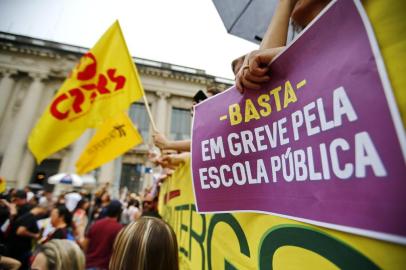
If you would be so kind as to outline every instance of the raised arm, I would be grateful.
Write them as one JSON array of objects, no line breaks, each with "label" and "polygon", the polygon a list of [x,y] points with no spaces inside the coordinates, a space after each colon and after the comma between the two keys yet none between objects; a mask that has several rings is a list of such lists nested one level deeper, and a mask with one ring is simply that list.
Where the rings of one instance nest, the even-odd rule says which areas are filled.
[{"label": "raised arm", "polygon": [[280,47],[286,45],[287,36],[288,32],[289,22],[292,11],[297,1],[298,0],[279,0],[277,7],[271,21],[260,45],[260,49],[266,49]]},{"label": "raised arm", "polygon": [[169,140],[161,133],[157,132],[153,134],[153,136],[154,144],[159,148],[162,150],[166,150],[170,149],[178,151],[190,151],[190,147],[191,141],[189,140],[183,140],[177,141],[173,140]]}]

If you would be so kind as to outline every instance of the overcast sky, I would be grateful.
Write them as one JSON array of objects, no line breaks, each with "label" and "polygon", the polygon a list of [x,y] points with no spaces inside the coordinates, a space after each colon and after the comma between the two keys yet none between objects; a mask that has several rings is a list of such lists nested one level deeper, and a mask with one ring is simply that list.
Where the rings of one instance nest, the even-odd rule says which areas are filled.
[{"label": "overcast sky", "polygon": [[230,64],[233,59],[249,51],[256,49],[257,45],[228,34],[211,0],[47,0],[0,0],[0,31],[13,33],[85,47],[92,47],[103,33],[116,19],[120,21],[130,52],[133,56],[206,70],[208,74],[233,79]]}]

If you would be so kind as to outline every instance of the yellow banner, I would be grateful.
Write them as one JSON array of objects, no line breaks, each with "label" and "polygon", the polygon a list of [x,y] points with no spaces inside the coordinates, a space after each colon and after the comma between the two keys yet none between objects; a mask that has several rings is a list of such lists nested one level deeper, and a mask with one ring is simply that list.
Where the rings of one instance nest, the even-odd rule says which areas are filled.
[{"label": "yellow banner", "polygon": [[172,177],[164,182],[160,190],[159,204],[160,214],[169,222],[176,232],[179,244],[181,269],[241,269],[279,269],[283,270],[294,269],[384,269],[403,269],[406,264],[406,247],[399,245],[332,230],[266,214],[245,213],[197,214],[193,193],[189,162],[176,170]]},{"label": "yellow banner", "polygon": [[133,147],[141,143],[142,143],[142,138],[127,115],[121,112],[117,117],[110,118],[100,127],[81,155],[76,164],[76,171],[80,174],[84,174],[108,162],[121,155]]},{"label": "yellow banner", "polygon": [[384,59],[388,74],[393,90],[396,101],[401,115],[404,126],[406,127],[406,93],[405,89],[406,83],[406,33],[406,22],[405,18],[406,14],[406,1],[390,0],[383,1],[375,0],[365,0],[363,3],[374,30],[382,55]]},{"label": "yellow banner", "polygon": [[143,96],[143,89],[136,69],[128,50],[121,30],[117,20],[104,34],[93,48],[83,56],[59,90],[48,107],[44,112],[30,135],[28,142],[29,147],[39,163],[45,158],[70,144],[76,139],[89,127],[94,127],[100,124],[103,120],[113,116],[127,109],[130,104]]}]

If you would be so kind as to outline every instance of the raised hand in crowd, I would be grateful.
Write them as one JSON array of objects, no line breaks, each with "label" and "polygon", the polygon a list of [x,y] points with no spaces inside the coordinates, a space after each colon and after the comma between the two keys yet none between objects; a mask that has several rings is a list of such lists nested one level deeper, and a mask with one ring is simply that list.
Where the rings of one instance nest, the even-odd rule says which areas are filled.
[{"label": "raised hand in crowd", "polygon": [[191,141],[190,140],[186,140],[174,141],[167,139],[165,135],[161,133],[157,132],[156,131],[153,135],[153,140],[155,145],[162,150],[172,149],[178,151],[190,151],[190,145]]},{"label": "raised hand in crowd", "polygon": [[160,163],[162,167],[172,168],[173,169],[175,168],[186,161],[190,156],[190,152],[184,152],[182,153],[177,154],[173,154],[163,155],[160,159]]},{"label": "raised hand in crowd", "polygon": [[153,141],[156,146],[162,150],[168,149],[169,147],[169,141],[164,134],[157,132],[156,132],[151,136],[153,137]]}]

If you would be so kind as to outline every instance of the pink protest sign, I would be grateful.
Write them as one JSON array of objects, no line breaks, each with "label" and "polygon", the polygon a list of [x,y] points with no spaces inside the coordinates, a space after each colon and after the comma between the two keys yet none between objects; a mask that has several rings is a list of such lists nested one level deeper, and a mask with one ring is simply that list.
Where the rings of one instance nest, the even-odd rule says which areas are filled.
[{"label": "pink protest sign", "polygon": [[271,213],[323,226],[395,242],[406,243],[406,196],[405,135],[382,60],[369,22],[359,1],[334,1],[324,13],[292,44],[271,64],[271,83],[259,91],[247,91],[242,95],[233,88],[198,105],[195,109],[192,140],[192,165],[194,188],[198,211],[202,212],[253,211]]}]

